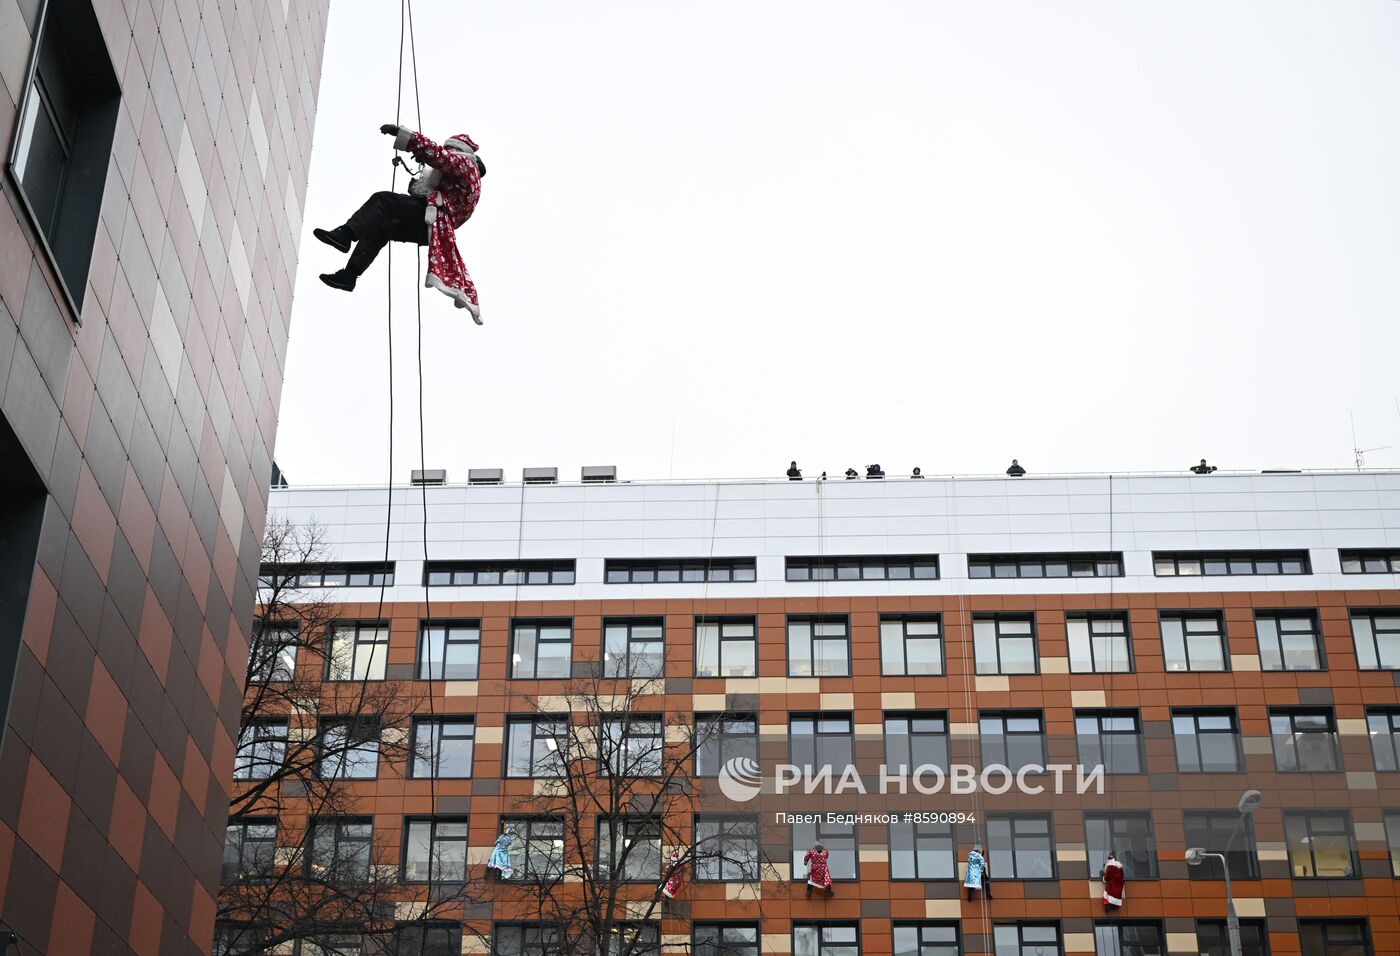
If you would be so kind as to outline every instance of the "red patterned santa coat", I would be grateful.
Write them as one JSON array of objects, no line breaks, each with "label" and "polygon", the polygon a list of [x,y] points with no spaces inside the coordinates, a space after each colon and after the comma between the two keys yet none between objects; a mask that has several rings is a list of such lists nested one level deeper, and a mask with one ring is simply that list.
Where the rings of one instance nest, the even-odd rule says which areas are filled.
[{"label": "red patterned santa coat", "polygon": [[419,163],[432,168],[438,175],[429,174],[418,181],[428,205],[426,215],[430,231],[428,247],[429,261],[425,285],[449,296],[457,307],[467,309],[477,324],[481,324],[479,303],[476,288],[464,264],[456,243],[455,232],[472,214],[480,197],[481,179],[475,156],[475,144],[464,134],[452,137],[441,146],[417,132],[401,127],[394,148],[410,152]]}]

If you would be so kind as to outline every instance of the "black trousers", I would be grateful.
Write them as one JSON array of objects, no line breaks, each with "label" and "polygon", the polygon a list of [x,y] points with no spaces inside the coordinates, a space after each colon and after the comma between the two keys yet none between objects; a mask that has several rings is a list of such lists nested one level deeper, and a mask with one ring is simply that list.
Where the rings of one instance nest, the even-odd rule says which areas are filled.
[{"label": "black trousers", "polygon": [[384,191],[375,193],[350,217],[346,224],[354,232],[357,242],[345,269],[356,277],[363,275],[389,240],[427,245],[429,237],[429,227],[425,221],[426,199],[405,194]]}]

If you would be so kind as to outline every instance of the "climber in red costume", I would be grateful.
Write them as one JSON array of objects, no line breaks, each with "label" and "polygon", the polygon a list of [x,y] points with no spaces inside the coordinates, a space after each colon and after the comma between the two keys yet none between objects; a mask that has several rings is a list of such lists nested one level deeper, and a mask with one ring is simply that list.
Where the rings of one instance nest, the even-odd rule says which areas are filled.
[{"label": "climber in red costume", "polygon": [[429,247],[429,262],[425,285],[451,297],[457,307],[468,309],[477,325],[481,323],[477,291],[459,253],[454,233],[472,214],[479,199],[485,166],[476,153],[477,145],[463,133],[439,145],[416,132],[390,123],[379,127],[382,133],[395,136],[395,149],[410,152],[424,168],[409,182],[408,193],[376,192],[342,225],[333,229],[313,229],[315,238],[350,256],[345,268],[319,276],[327,286],[352,292],[358,280],[389,241],[411,242]]}]

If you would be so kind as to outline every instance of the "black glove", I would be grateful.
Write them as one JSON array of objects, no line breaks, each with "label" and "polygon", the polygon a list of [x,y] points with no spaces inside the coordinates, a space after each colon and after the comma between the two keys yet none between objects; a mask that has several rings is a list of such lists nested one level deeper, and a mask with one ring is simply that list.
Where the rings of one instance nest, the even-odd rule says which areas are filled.
[{"label": "black glove", "polygon": [[387,135],[398,135],[400,128],[397,124],[384,124],[379,128],[381,133]]}]

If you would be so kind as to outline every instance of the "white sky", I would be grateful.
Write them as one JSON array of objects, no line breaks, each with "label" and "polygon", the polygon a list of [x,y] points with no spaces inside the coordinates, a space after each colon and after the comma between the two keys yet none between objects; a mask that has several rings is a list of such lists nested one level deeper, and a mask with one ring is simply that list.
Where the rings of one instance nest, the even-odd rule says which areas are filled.
[{"label": "white sky", "polygon": [[[483,299],[483,329],[432,290],[423,291],[427,463],[465,481],[467,468],[557,465],[572,480],[582,464],[618,464],[622,478],[778,476],[795,457],[810,476],[878,461],[891,473],[1000,472],[1014,454],[1033,472],[1182,468],[1204,455],[1223,468],[1351,467],[1351,412],[1360,441],[1370,466],[1400,466],[1400,10],[1395,0],[976,0],[730,0],[579,3],[575,0],[415,0],[425,133],[436,139],[467,131],[489,167],[479,210],[457,235]],[[349,296],[316,281],[343,258],[310,237],[312,225],[336,226],[368,192],[388,187],[390,147],[376,126],[394,120],[397,4],[334,0],[325,60],[276,457],[296,484],[378,482],[387,476],[384,259]],[[396,480],[418,465],[413,247],[396,245]]]}]

